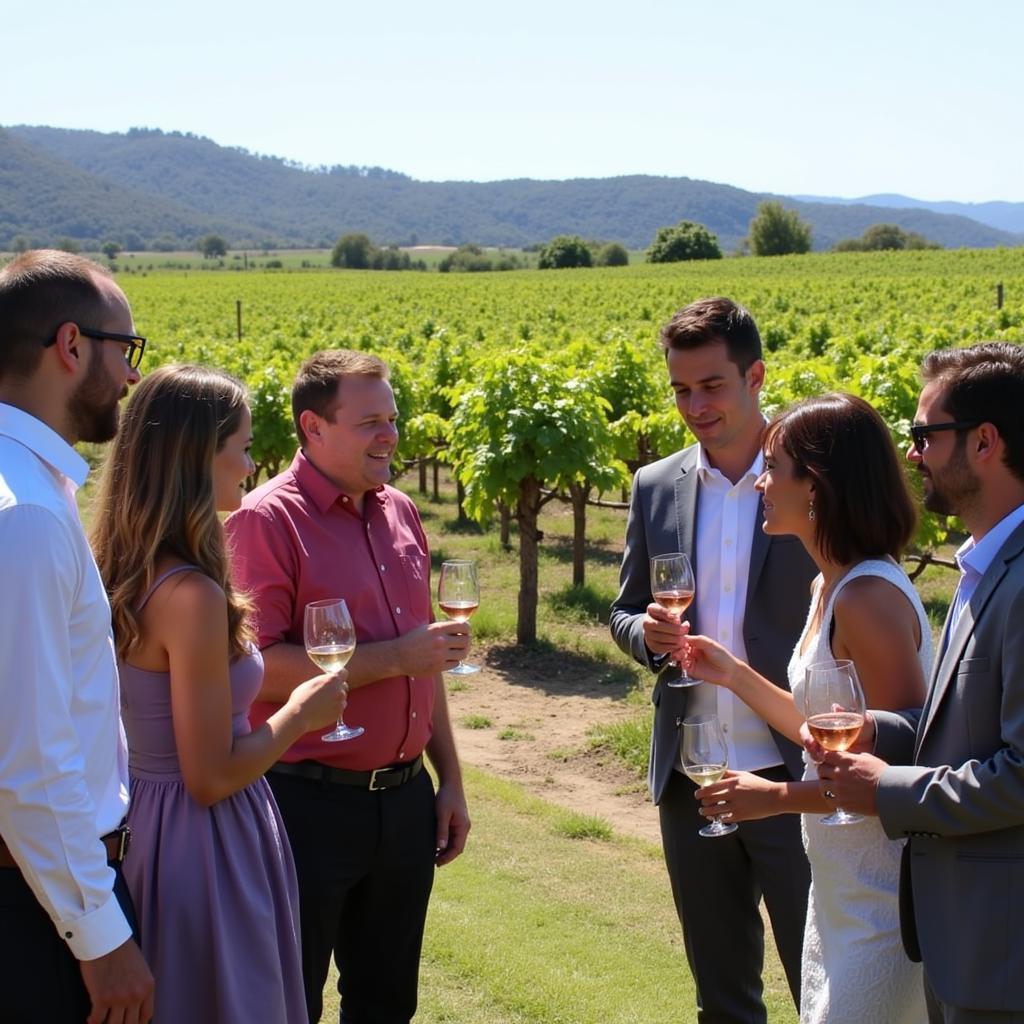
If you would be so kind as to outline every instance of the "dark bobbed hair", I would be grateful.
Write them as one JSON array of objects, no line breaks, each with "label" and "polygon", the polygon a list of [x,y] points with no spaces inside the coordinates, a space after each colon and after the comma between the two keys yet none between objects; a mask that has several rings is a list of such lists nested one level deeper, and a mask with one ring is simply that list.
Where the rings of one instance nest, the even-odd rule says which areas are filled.
[{"label": "dark bobbed hair", "polygon": [[942,404],[956,422],[990,422],[997,428],[1005,446],[1004,464],[1019,480],[1024,481],[1024,346],[1005,342],[986,342],[963,348],[938,350],[925,357],[922,366],[922,377],[926,383],[937,381],[943,389]]},{"label": "dark bobbed hair", "polygon": [[347,375],[376,377],[385,381],[389,379],[389,369],[386,363],[377,356],[353,350],[335,349],[317,352],[301,365],[293,384],[291,396],[293,419],[300,446],[304,446],[307,440],[300,423],[301,412],[309,410],[326,419],[333,421],[334,412],[340,403],[338,397],[338,385],[342,377]]},{"label": "dark bobbed hair", "polygon": [[752,315],[742,306],[727,297],[711,297],[697,300],[676,312],[660,333],[659,343],[666,355],[670,349],[687,350],[721,342],[726,345],[729,360],[736,364],[741,374],[745,374],[752,364],[762,358],[761,339]]},{"label": "dark bobbed hair", "polygon": [[802,400],[774,417],[767,428],[763,447],[767,455],[780,446],[793,461],[798,478],[810,478],[814,483],[815,539],[826,559],[844,566],[859,558],[888,556],[898,559],[915,532],[916,512],[904,475],[903,465],[888,428],[876,410],[861,398],[840,391]]},{"label": "dark bobbed hair", "polygon": [[81,256],[59,250],[42,250],[25,251],[0,270],[0,375],[24,379],[33,376],[44,353],[43,343],[51,338],[61,324],[70,321],[95,328],[107,310],[108,302],[97,283],[98,279],[111,277],[105,268]]}]

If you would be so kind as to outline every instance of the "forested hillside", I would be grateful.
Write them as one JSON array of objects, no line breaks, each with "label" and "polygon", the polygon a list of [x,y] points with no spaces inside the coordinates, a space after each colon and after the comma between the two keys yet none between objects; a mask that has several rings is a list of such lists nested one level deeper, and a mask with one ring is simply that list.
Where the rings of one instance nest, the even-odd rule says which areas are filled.
[{"label": "forested hillside", "polygon": [[[659,227],[686,219],[702,223],[716,233],[725,252],[739,247],[762,196],[725,185],[689,179],[641,176],[560,181],[422,182],[390,170],[349,166],[305,168],[280,158],[261,156],[188,134],[141,129],[115,133],[20,126],[0,130],[0,248],[20,234],[35,244],[55,241],[60,235],[97,243],[110,238],[131,249],[171,236],[187,247],[202,233],[215,230],[236,245],[331,245],[342,232],[364,232],[378,243],[419,243],[524,246],[564,232],[646,248]],[[871,224],[888,220],[948,247],[984,247],[1019,244],[1020,238],[964,218],[923,211],[785,201],[812,225],[814,249],[827,249],[840,239],[858,236]]]}]

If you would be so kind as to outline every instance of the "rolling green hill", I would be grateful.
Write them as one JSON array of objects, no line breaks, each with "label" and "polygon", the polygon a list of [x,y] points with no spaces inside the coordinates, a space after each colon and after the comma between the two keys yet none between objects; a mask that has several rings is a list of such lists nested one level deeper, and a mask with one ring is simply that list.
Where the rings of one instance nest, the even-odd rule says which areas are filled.
[{"label": "rolling green hill", "polygon": [[[646,248],[658,227],[685,219],[700,221],[716,232],[725,251],[738,247],[763,195],[701,180],[640,176],[560,181],[422,182],[385,169],[351,167],[305,168],[280,158],[261,156],[188,134],[137,129],[122,134],[17,125],[0,131],[0,247],[17,234],[45,243],[63,234],[78,239],[152,242],[159,235],[171,235],[187,246],[200,234],[214,230],[234,244],[330,245],[343,232],[363,231],[378,243],[479,244],[517,246],[543,241],[562,232],[621,242],[632,248]],[[984,247],[1020,244],[1020,238],[968,219],[921,210],[895,210],[864,206],[786,201],[813,226],[814,248],[823,250],[879,221],[893,222],[948,246]]]}]

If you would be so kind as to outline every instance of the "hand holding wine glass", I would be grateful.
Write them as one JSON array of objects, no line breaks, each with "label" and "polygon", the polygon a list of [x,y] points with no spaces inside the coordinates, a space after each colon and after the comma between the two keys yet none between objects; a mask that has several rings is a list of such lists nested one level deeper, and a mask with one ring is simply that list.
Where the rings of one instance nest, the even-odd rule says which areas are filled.
[{"label": "hand holding wine glass", "polygon": [[[691,563],[685,553],[677,552],[653,556],[650,565],[652,595],[656,603],[665,611],[674,616],[678,623],[693,600],[695,587],[695,579]],[[701,681],[690,676],[681,665],[679,678],[666,679],[666,685],[673,687],[684,687],[694,685]],[[673,659],[669,665],[678,664]]]},{"label": "hand holding wine glass", "polygon": [[[344,668],[354,652],[356,644],[355,629],[344,599],[328,599],[309,603],[306,607],[304,617],[304,636],[307,655],[324,672],[337,672]],[[348,726],[339,714],[335,729],[320,738],[325,741],[332,742],[352,739],[363,734],[364,730],[361,726]]]},{"label": "hand holding wine glass", "polygon": [[[702,714],[683,720],[680,726],[681,731],[680,754],[683,771],[699,788],[720,781],[728,766],[728,748],[717,714]],[[717,837],[726,835],[738,829],[736,823],[724,823],[717,815],[710,824],[700,829],[698,834],[704,837]]]},{"label": "hand holding wine glass", "polygon": [[[855,742],[865,721],[865,700],[853,662],[848,660],[816,662],[807,667],[803,695],[803,710],[808,730],[817,742],[826,750],[845,751]],[[863,820],[861,815],[848,813],[837,806],[833,813],[821,819],[823,825],[844,825]]]},{"label": "hand holding wine glass", "polygon": [[[451,619],[458,622],[467,622],[478,608],[480,596],[475,562],[468,560],[447,560],[442,563],[438,585],[438,606]],[[479,666],[468,664],[462,659],[457,665],[447,671],[453,674],[471,674],[479,671]]]}]

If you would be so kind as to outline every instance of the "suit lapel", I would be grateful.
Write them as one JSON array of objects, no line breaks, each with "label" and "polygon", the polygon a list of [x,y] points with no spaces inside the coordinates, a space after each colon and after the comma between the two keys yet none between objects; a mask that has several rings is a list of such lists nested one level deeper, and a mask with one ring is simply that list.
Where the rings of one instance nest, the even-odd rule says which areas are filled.
[{"label": "suit lapel", "polygon": [[697,511],[698,485],[698,474],[696,468],[696,447],[684,451],[680,466],[680,473],[675,482],[675,511],[678,551],[688,553],[696,572],[695,526]]},{"label": "suit lapel", "polygon": [[765,563],[771,541],[771,537],[761,528],[764,518],[762,497],[759,493],[757,510],[754,523],[746,597],[748,607],[756,591],[758,580]]},{"label": "suit lapel", "polygon": [[978,584],[973,594],[961,612],[960,616],[950,633],[948,616],[943,635],[949,635],[944,651],[934,671],[922,723],[918,731],[915,754],[920,750],[923,739],[934,718],[938,708],[950,687],[967,644],[990,598],[1008,570],[1008,562],[1019,554],[1024,546],[1024,527],[1018,527],[997,554]]}]

